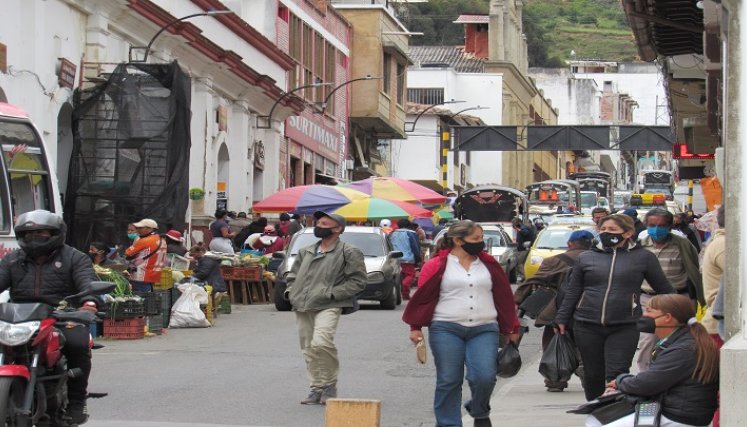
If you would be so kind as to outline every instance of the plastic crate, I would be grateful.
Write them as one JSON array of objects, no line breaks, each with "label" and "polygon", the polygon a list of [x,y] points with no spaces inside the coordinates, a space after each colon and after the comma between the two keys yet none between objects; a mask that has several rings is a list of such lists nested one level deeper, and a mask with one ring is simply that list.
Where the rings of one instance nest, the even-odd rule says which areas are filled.
[{"label": "plastic crate", "polygon": [[164,326],[163,314],[159,314],[157,315],[153,315],[147,316],[147,323],[149,332],[154,333],[160,335]]},{"label": "plastic crate", "polygon": [[181,271],[188,270],[190,265],[190,260],[186,258],[176,254],[167,254],[168,262],[172,271]]},{"label": "plastic crate", "polygon": [[106,313],[107,313],[105,317],[115,320],[137,318],[145,315],[145,309],[143,301],[126,300],[128,301],[111,303]]},{"label": "plastic crate", "polygon": [[213,310],[212,287],[213,286],[207,285],[204,288],[208,295],[208,304],[200,304],[201,309],[210,323],[213,324],[214,321]]},{"label": "plastic crate", "polygon": [[169,322],[170,318],[170,312],[172,304],[172,296],[173,290],[157,290],[153,292],[160,294],[161,308],[161,314],[163,322],[163,327],[168,327]]},{"label": "plastic crate", "polygon": [[153,291],[155,292],[135,292],[136,295],[143,298],[144,310],[144,314],[148,316],[153,315],[157,315],[162,313],[162,293]]},{"label": "plastic crate", "polygon": [[105,319],[103,323],[103,335],[105,338],[125,340],[126,339],[140,339],[144,337],[145,333],[145,318],[139,316],[139,318],[119,320]]},{"label": "plastic crate", "polygon": [[161,272],[161,277],[159,282],[154,284],[154,289],[161,290],[170,289],[174,287],[174,281],[171,268],[163,268]]},{"label": "plastic crate", "polygon": [[231,314],[231,303],[230,298],[228,294],[224,295],[220,301],[219,310],[220,314]]},{"label": "plastic crate", "polygon": [[260,281],[262,272],[260,267],[221,267],[222,277],[226,280],[251,281]]}]

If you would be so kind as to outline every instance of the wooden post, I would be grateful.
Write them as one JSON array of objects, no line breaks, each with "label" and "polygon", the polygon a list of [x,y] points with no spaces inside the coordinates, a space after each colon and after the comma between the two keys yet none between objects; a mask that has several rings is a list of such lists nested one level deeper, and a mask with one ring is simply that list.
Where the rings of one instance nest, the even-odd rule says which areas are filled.
[{"label": "wooden post", "polygon": [[381,415],[381,401],[377,400],[349,399],[331,399],[326,402],[325,423],[325,427],[379,427]]}]

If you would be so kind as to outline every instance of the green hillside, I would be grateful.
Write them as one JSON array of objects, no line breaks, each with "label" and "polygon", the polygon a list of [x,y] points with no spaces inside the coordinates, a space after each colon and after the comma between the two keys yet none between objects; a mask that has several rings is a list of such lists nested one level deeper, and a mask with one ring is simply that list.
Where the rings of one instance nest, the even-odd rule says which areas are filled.
[{"label": "green hillside", "polygon": [[[596,59],[612,61],[631,61],[638,58],[632,33],[619,0],[524,0],[524,27],[529,46],[530,66],[563,66],[565,60],[569,60],[571,51],[575,51],[576,59]],[[426,35],[410,39],[412,45],[457,45],[463,43],[463,30],[461,26],[451,23],[461,14],[488,14],[489,0],[429,0],[429,3],[410,3],[400,16],[411,31],[421,31]]]}]

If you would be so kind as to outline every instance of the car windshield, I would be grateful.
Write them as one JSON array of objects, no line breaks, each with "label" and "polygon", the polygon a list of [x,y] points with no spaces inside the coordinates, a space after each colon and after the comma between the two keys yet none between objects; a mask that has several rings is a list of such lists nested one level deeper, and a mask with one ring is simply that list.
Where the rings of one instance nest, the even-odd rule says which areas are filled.
[{"label": "car windshield", "polygon": [[536,244],[536,249],[563,249],[567,248],[567,242],[570,235],[575,229],[568,229],[562,228],[560,229],[545,229],[540,232]]},{"label": "car windshield", "polygon": [[582,208],[586,208],[593,207],[597,205],[597,197],[598,197],[596,193],[581,193],[581,206]]},{"label": "car windshield", "polygon": [[[365,256],[372,257],[386,256],[385,248],[381,237],[374,233],[344,233],[340,235],[341,240],[360,249]],[[312,234],[314,233],[301,233],[296,236],[292,244],[290,255],[296,255],[300,249],[313,244],[320,240]]]}]

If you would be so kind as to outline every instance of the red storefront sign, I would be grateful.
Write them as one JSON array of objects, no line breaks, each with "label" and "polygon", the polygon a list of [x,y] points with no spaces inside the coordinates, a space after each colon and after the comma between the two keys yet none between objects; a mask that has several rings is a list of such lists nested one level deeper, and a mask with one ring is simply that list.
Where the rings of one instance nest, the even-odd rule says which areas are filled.
[{"label": "red storefront sign", "polygon": [[701,153],[701,154],[689,152],[685,143],[674,143],[673,146],[673,159],[715,159],[715,154]]},{"label": "red storefront sign", "polygon": [[292,140],[297,142],[332,161],[337,163],[340,155],[340,140],[339,131],[326,125],[321,116],[316,116],[311,113],[304,112],[302,115],[289,117],[286,121],[285,131],[285,135]]}]

